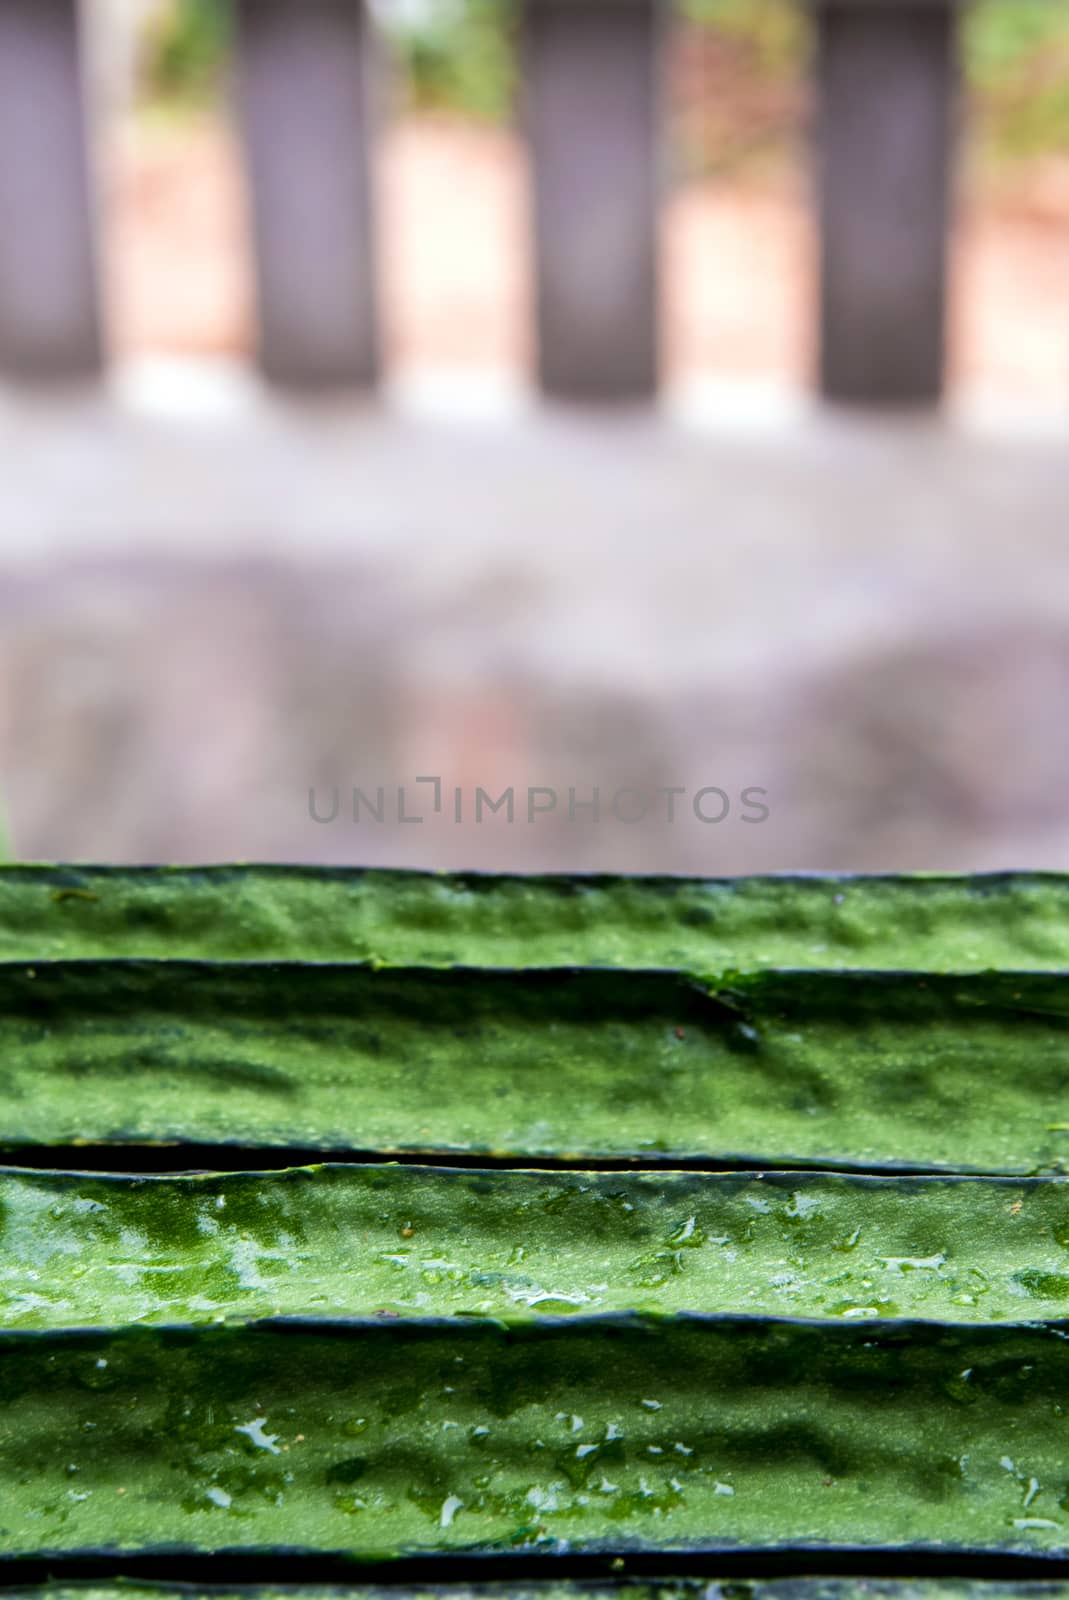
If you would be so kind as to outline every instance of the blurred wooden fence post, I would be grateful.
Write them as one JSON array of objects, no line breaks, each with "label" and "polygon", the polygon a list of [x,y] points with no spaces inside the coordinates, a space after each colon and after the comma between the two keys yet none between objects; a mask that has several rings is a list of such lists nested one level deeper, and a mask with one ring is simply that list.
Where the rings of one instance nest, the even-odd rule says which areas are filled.
[{"label": "blurred wooden fence post", "polygon": [[534,196],[538,363],[541,386],[550,395],[575,399],[613,400],[651,397],[657,386],[658,0],[526,0],[523,65]]},{"label": "blurred wooden fence post", "polygon": [[0,0],[0,371],[27,380],[69,379],[95,373],[102,359],[84,94],[81,73],[76,0]]},{"label": "blurred wooden fence post", "polygon": [[817,0],[818,155],[821,247],[821,390],[835,401],[899,404],[935,402],[942,392],[944,367],[947,249],[957,78],[955,0]]},{"label": "blurred wooden fence post", "polygon": [[259,305],[260,363],[266,375],[279,383],[310,387],[371,384],[379,373],[370,158],[368,32],[363,0],[238,0],[239,104],[251,191]]}]

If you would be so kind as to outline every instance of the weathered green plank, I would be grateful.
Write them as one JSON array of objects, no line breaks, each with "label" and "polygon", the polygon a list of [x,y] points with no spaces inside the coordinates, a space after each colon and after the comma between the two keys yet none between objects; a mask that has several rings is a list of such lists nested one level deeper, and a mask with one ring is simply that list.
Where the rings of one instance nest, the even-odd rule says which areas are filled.
[{"label": "weathered green plank", "polygon": [[0,1142],[10,1147],[157,1141],[387,1152],[494,1154],[511,1157],[699,1159],[759,1166],[907,1167],[1016,1173],[1058,1169],[1069,1148],[1069,988],[1061,975],[990,974],[967,977],[815,972],[758,974],[717,992],[681,974],[603,970],[523,972],[137,962],[0,965]]},{"label": "weathered green plank", "polygon": [[276,1173],[146,1178],[17,1172],[0,1173],[0,1328],[51,1328],[245,1320],[274,1315],[419,1317],[476,1315],[514,1320],[592,1311],[726,1312],[848,1319],[907,1317],[962,1323],[1058,1317],[1069,1312],[1069,1181],[846,1177],[823,1174],[567,1173],[385,1167],[300,1168]]},{"label": "weathered green plank", "polygon": [[3,1555],[298,1550],[384,1560],[403,1553],[826,1548],[1067,1554],[1069,1342],[1064,1325],[951,1328],[927,1325],[584,1318],[500,1328],[487,1322],[393,1323],[316,1329],[278,1323],[244,1328],[7,1334],[0,1337],[0,1549]]},{"label": "weathered green plank", "polygon": [[0,956],[7,960],[131,956],[212,959],[372,960],[393,965],[477,965],[510,967],[596,964],[677,967],[707,972],[765,967],[837,967],[963,971],[1069,967],[1069,877],[1037,873],[869,878],[775,877],[711,880],[656,877],[535,877],[269,866],[185,868],[14,866],[0,869]]}]

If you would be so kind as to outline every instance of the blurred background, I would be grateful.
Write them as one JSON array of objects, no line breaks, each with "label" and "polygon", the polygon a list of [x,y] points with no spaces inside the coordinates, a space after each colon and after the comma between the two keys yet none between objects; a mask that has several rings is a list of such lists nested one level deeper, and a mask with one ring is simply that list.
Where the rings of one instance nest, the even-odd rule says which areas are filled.
[{"label": "blurred background", "polygon": [[[362,29],[352,0],[107,0],[12,0],[0,30],[0,277],[0,759],[11,856],[123,861],[246,859],[685,872],[1069,866],[1069,0],[674,1],[604,0],[512,0],[374,0]],[[516,791],[516,817],[473,813],[476,788]],[[639,823],[612,815],[612,795],[626,788],[648,798]],[[553,790],[556,804],[528,822],[527,787]],[[761,788],[769,816],[756,826],[738,797]],[[85,127],[86,217],[79,220],[78,129]],[[647,116],[641,50],[649,51],[657,111]],[[383,821],[350,803],[384,788]],[[634,239],[648,203],[651,261]]]}]

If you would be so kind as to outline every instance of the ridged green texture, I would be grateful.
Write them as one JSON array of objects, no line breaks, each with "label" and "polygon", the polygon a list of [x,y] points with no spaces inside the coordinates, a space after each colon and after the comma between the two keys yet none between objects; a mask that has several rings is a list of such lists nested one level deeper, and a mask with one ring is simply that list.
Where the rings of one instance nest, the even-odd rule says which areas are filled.
[{"label": "ridged green texture", "polygon": [[711,994],[701,982],[672,972],[374,970],[356,967],[74,962],[0,967],[0,1141],[9,1146],[161,1141],[396,1152],[491,1153],[515,1156],[700,1158],[759,1166],[917,1167],[1014,1173],[1058,1170],[1069,1148],[1069,998],[1059,975],[984,974],[968,977],[813,972],[757,974]]},{"label": "ridged green texture", "polygon": [[[41,1153],[74,1145],[172,1144],[175,1167],[219,1160],[218,1147],[287,1151],[576,1162],[749,1164],[749,1173],[495,1171],[382,1165],[183,1177],[0,1171],[0,1555],[62,1564],[64,1557],[291,1552],[364,1561],[483,1552],[543,1558],[571,1550],[601,1554],[712,1551],[852,1550],[1069,1556],[1069,1181],[1056,1178],[1069,1152],[1069,879],[1038,874],[978,878],[673,880],[518,878],[260,868],[124,869],[0,869],[0,1146]],[[617,1591],[638,1600],[866,1600],[870,1587],[827,1582],[709,1587],[684,1580]],[[880,1600],[979,1600],[975,1584],[874,1585]],[[526,1582],[497,1592],[582,1600],[589,1587]],[[867,1177],[766,1168],[853,1168]]]},{"label": "ridged green texture", "polygon": [[0,1554],[285,1548],[379,1559],[406,1552],[825,1547],[1061,1553],[1069,1552],[1069,1338],[1065,1326],[951,1328],[928,1325],[586,1318],[502,1328],[485,1322],[351,1325],[317,1330],[293,1324],[190,1330],[127,1329],[112,1334],[14,1333],[0,1338]]},{"label": "ridged green texture", "polygon": [[1022,873],[957,877],[761,877],[733,879],[517,876],[259,866],[184,868],[13,866],[0,868],[0,958],[13,960],[135,956],[221,960],[372,960],[391,965],[549,966],[598,964],[684,968],[704,972],[772,967],[842,967],[944,971],[1069,968],[1069,878],[1059,874]]},{"label": "ridged green texture", "polygon": [[963,1323],[1058,1317],[1069,1312],[1069,1180],[880,1179],[804,1174],[752,1175],[440,1171],[399,1167],[331,1167],[274,1173],[153,1178],[7,1172],[0,1179],[0,1327],[52,1328],[251,1319],[272,1315],[424,1317],[482,1315],[511,1321],[592,1311],[743,1312],[836,1319],[921,1318]]}]

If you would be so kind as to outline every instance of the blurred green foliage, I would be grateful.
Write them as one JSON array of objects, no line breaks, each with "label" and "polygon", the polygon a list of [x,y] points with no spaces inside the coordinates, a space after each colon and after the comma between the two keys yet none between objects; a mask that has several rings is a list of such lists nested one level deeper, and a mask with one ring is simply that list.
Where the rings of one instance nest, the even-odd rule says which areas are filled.
[{"label": "blurred green foliage", "polygon": [[433,0],[433,4],[401,6],[391,29],[409,104],[418,109],[453,111],[475,119],[502,122],[508,117],[515,93],[515,57],[514,36],[519,10],[517,0]]},{"label": "blurred green foliage", "polygon": [[233,16],[229,0],[172,0],[169,5],[151,17],[143,44],[144,94],[149,103],[166,108],[203,105],[218,97],[224,80],[232,44]]},{"label": "blurred green foliage", "polygon": [[675,0],[674,10],[685,23],[717,30],[729,42],[733,42],[757,72],[779,75],[796,72],[806,53],[807,20],[802,7],[793,0]]},{"label": "blurred green foliage", "polygon": [[1069,156],[1069,9],[1064,0],[982,0],[964,13],[963,50],[967,80],[972,91],[972,112],[981,155],[1003,161],[1060,152]]},{"label": "blurred green foliage", "polygon": [[[985,157],[1007,160],[1069,150],[1069,3],[1065,0],[977,0],[964,11],[963,52],[980,150]],[[520,0],[375,0],[374,9],[391,36],[409,105],[422,110],[442,110],[482,120],[501,121],[508,116],[515,94],[515,37]],[[232,22],[229,0],[172,0],[152,28],[145,47],[148,98],[160,102],[200,103],[218,93],[230,45]],[[741,95],[743,79],[768,85],[798,77],[806,56],[807,22],[799,0],[673,0],[678,15],[688,24],[715,32],[726,49],[737,55]]]}]

